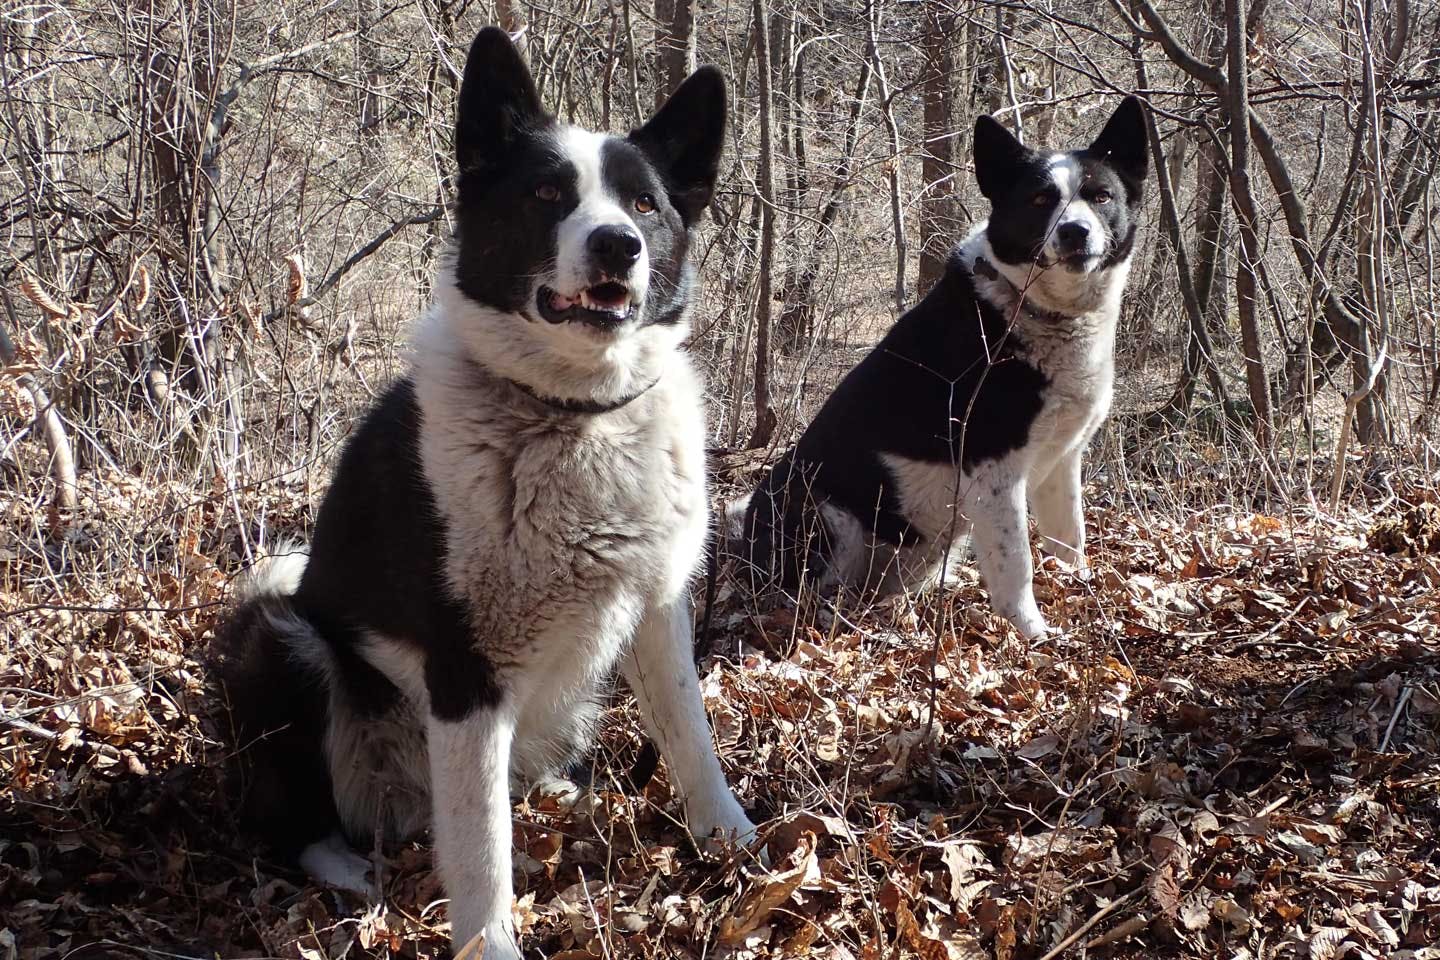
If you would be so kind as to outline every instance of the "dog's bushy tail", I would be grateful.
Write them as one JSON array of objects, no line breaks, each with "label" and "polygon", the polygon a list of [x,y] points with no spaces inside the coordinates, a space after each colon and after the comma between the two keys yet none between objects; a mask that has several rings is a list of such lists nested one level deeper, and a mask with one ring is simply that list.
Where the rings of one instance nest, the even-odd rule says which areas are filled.
[{"label": "dog's bushy tail", "polygon": [[299,584],[307,556],[298,546],[286,543],[258,562],[237,583],[238,603],[217,632],[209,662],[228,713],[220,719],[230,750],[231,791],[239,806],[242,827],[266,837],[281,856],[292,856],[330,830],[337,819],[323,744],[329,689],[323,661],[325,644],[316,628],[296,609],[291,597]]}]

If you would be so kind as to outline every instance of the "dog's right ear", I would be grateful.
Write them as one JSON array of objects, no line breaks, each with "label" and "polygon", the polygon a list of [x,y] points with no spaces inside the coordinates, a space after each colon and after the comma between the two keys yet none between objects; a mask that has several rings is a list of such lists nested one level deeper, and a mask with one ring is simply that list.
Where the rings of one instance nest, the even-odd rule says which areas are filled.
[{"label": "dog's right ear", "polygon": [[1009,130],[991,116],[981,115],[975,122],[973,144],[973,152],[976,177],[982,195],[993,202],[1002,195],[1008,182],[1012,182],[1029,151]]},{"label": "dog's right ear", "polygon": [[498,27],[486,27],[479,32],[469,50],[460,91],[455,132],[456,158],[461,171],[482,168],[503,157],[520,134],[544,125],[548,120],[529,70],[506,32]]}]

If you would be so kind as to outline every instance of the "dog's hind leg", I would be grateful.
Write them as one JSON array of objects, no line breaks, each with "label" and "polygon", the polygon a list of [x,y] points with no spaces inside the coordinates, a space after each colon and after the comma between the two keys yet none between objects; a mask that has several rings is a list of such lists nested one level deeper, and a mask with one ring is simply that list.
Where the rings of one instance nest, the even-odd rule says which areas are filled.
[{"label": "dog's hind leg", "polygon": [[230,708],[236,747],[236,768],[242,826],[264,837],[282,858],[296,861],[314,879],[338,887],[368,894],[376,892],[366,876],[370,864],[349,849],[340,833],[341,820],[335,800],[326,747],[333,679],[325,642],[315,628],[295,610],[289,597],[264,592],[242,603],[223,626],[214,645],[215,667]]},{"label": "dog's hind leg", "polygon": [[1062,457],[1031,493],[1030,502],[1035,516],[1043,550],[1061,560],[1081,569],[1085,567],[1081,469],[1083,449],[1079,447]]},{"label": "dog's hind leg", "polygon": [[715,752],[692,654],[690,600],[684,593],[669,604],[650,609],[639,626],[633,647],[624,664],[625,676],[636,697],[647,730],[665,758],[675,787],[683,798],[689,827],[697,838],[706,838],[717,830],[743,844],[754,837],[756,829],[729,788]]},{"label": "dog's hind leg", "polygon": [[965,511],[972,521],[973,541],[978,565],[995,611],[1012,622],[1025,637],[1033,639],[1046,633],[1048,628],[1035,600],[1033,589],[1033,567],[1028,536],[1024,471],[1015,464],[1001,461],[983,465],[971,476]]}]

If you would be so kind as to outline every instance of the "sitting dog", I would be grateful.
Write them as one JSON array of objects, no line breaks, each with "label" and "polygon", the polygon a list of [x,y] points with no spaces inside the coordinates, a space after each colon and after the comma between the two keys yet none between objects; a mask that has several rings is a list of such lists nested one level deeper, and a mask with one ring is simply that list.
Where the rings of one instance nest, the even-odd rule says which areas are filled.
[{"label": "sitting dog", "polygon": [[243,772],[245,818],[318,879],[364,890],[367,864],[345,842],[432,828],[457,951],[483,938],[485,958],[519,958],[512,922],[510,779],[546,777],[586,742],[604,681],[617,666],[625,673],[651,737],[667,759],[694,834],[749,839],[756,831],[727,785],[713,747],[693,662],[689,583],[703,560],[707,513],[701,382],[682,349],[695,280],[687,256],[692,230],[711,199],[723,145],[727,92],[714,68],[697,70],[647,124],[622,138],[564,125],[545,112],[526,66],[503,30],[480,32],[467,59],[456,118],[457,235],[415,339],[412,369],[385,394],[350,439],[320,510],[308,554],[277,558],[259,570],[217,641],[219,671],[230,701]]},{"label": "sitting dog", "polygon": [[794,589],[807,578],[821,588],[841,584],[880,594],[923,588],[941,575],[953,544],[971,531],[979,566],[994,608],[1029,638],[1048,629],[1034,598],[1027,524],[1027,497],[1046,551],[1078,567],[1085,564],[1080,460],[1111,404],[1115,331],[1135,237],[1148,156],[1146,117],[1134,97],[1124,100],[1090,147],[1065,153],[1028,149],[990,116],[977,119],[974,134],[974,171],[991,214],[952,252],[944,277],[843,380],[799,440],[765,476],[744,510],[741,551],[755,584]]}]

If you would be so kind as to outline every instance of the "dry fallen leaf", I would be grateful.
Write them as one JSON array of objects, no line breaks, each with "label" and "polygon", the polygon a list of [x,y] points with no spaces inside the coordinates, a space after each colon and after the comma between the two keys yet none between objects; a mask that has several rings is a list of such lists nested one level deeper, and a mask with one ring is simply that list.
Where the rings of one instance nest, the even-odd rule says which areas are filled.
[{"label": "dry fallen leaf", "polygon": [[739,943],[765,922],[773,910],[790,899],[806,880],[818,877],[817,863],[815,853],[816,839],[813,833],[806,833],[787,859],[785,868],[753,878],[749,887],[729,914],[719,923],[719,942],[732,945]]}]

